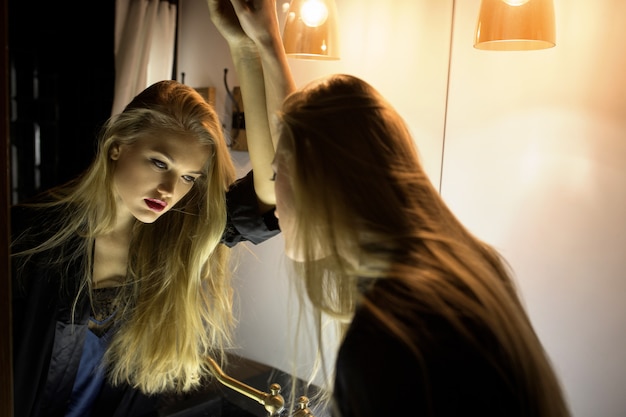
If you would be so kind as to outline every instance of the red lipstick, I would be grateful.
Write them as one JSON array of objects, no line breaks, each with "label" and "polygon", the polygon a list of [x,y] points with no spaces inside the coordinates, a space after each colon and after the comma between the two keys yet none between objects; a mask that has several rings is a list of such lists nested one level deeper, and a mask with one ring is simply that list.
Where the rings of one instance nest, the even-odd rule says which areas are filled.
[{"label": "red lipstick", "polygon": [[144,199],[144,200],[147,206],[152,210],[156,212],[160,212],[164,210],[164,209],[167,205],[167,203],[157,199],[148,198]]}]

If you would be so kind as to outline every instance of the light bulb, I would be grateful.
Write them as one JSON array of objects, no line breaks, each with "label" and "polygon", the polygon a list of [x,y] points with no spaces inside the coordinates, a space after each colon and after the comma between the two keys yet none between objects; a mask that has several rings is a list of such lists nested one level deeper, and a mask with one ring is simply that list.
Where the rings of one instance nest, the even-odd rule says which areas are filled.
[{"label": "light bulb", "polygon": [[326,5],[323,1],[317,0],[308,0],[302,5],[301,10],[301,19],[307,26],[312,27],[317,27],[321,25],[325,22],[328,17],[328,10]]}]

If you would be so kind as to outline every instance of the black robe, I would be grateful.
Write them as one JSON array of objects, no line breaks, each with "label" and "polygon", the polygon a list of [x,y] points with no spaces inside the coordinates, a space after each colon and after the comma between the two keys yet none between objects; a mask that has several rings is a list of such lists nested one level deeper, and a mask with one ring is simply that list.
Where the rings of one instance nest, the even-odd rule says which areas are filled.
[{"label": "black robe", "polygon": [[[87,330],[87,324],[90,314],[90,305],[86,295],[81,296],[76,304],[75,321],[71,321],[72,307],[82,274],[82,256],[76,256],[66,268],[50,267],[47,260],[51,253],[33,255],[27,265],[20,266],[13,263],[12,302],[13,319],[14,415],[19,417],[38,416],[63,416],[71,395]],[[255,244],[265,241],[279,233],[278,224],[272,210],[260,216],[253,184],[253,175],[251,171],[247,176],[237,181],[227,192],[228,219],[222,242],[230,247],[242,241],[249,241]],[[158,396],[149,397],[129,386],[113,387],[105,382],[93,407],[93,416],[157,416]],[[54,221],[54,212],[45,218],[33,218],[31,209],[15,205],[11,210],[12,239],[34,224],[44,233],[35,239],[41,240]],[[79,236],[56,250],[71,254],[80,242]],[[60,289],[61,277],[71,284]],[[16,271],[21,267],[19,282]],[[24,241],[22,247],[27,247],[30,242]]]},{"label": "black robe", "polygon": [[380,298],[381,294],[391,292],[398,294],[391,279],[381,279],[366,296],[375,304],[393,315],[407,329],[405,336],[419,347],[419,356],[365,307],[358,308],[347,332],[339,351],[336,364],[333,417],[425,416],[448,417],[466,416],[499,417],[533,416],[533,402],[517,384],[515,367],[504,355],[495,339],[483,322],[469,315],[459,315],[465,329],[479,341],[479,345],[469,342],[465,336],[437,311],[433,311],[406,295],[405,302],[392,305]]}]

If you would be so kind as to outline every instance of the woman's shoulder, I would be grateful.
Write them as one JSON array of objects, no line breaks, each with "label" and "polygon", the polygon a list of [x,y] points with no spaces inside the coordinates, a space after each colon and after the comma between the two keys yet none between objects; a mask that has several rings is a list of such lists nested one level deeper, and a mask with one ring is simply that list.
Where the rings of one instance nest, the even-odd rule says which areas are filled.
[{"label": "woman's shoulder", "polygon": [[420,381],[415,377],[422,374],[423,370],[420,363],[407,345],[379,320],[367,308],[359,307],[356,312],[341,345],[336,361],[334,393],[334,398],[344,416],[360,416],[401,415],[406,413],[406,404],[403,399],[415,398],[420,392],[415,385]]},{"label": "woman's shoulder", "polygon": [[[484,415],[513,415],[506,412],[499,414],[493,411],[514,409],[516,405],[512,396],[491,357],[486,355],[457,328],[439,314],[420,307],[399,313],[396,305],[377,305],[387,313],[383,313],[364,307],[358,309],[340,348],[336,363],[335,397],[349,416],[401,415],[404,411],[394,408],[404,399],[411,398],[412,406],[416,414],[428,412],[431,405],[440,412],[436,415],[449,416],[462,414],[461,405],[466,403],[469,410],[478,409],[480,404],[487,404],[492,398],[503,398],[489,405]],[[358,408],[364,412],[353,413]]]},{"label": "woman's shoulder", "polygon": [[[468,409],[479,409],[481,404],[490,404],[485,415],[514,415],[507,412],[516,408],[515,395],[507,384],[507,378],[503,371],[510,368],[488,326],[478,318],[464,313],[450,304],[444,305],[439,302],[429,302],[420,295],[399,289],[397,285],[387,280],[376,285],[372,297],[367,299],[365,304],[358,308],[340,349],[337,360],[337,382],[345,394],[350,391],[349,387],[358,384],[380,388],[375,382],[394,381],[400,386],[412,386],[412,391],[406,395],[424,394],[422,400],[429,400],[444,415],[460,415],[461,411],[456,404],[468,404]],[[397,398],[397,392],[392,390],[387,398]],[[376,390],[370,390],[369,396],[376,395]],[[368,403],[368,395],[361,399]],[[450,404],[451,397],[457,399]]]},{"label": "woman's shoulder", "polygon": [[387,358],[396,364],[406,363],[415,372],[420,365],[418,359],[434,364],[458,360],[458,358],[477,357],[477,348],[472,337],[468,338],[466,332],[471,332],[477,339],[486,340],[488,332],[484,325],[474,319],[459,312],[451,318],[445,311],[455,310],[449,306],[442,311],[438,310],[435,304],[426,301],[409,289],[401,282],[396,282],[392,279],[380,279],[366,294],[364,302],[357,309],[342,344],[340,354],[344,354],[344,358],[353,357],[353,352],[367,346],[368,353]]}]

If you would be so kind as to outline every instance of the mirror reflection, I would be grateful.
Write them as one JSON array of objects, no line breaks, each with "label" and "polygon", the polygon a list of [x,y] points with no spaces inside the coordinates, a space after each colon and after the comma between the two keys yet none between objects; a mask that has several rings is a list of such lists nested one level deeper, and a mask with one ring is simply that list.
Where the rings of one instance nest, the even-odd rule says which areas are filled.
[{"label": "mirror reflection", "polygon": [[[212,357],[241,379],[277,377],[272,368],[226,354],[231,342],[234,322],[228,248],[244,240],[257,244],[279,233],[273,211],[273,185],[269,182],[273,149],[266,121],[247,138],[249,143],[268,139],[254,148],[262,154],[252,160],[256,179],[250,174],[238,179],[217,113],[195,89],[175,81],[129,80],[123,62],[133,70],[132,42],[139,34],[118,33],[114,23],[125,5],[127,22],[143,11],[139,2],[88,3],[81,6],[84,18],[76,19],[76,4],[39,3],[39,8],[12,0],[9,6],[11,83],[11,184],[14,291],[14,407],[16,415],[171,415],[202,415],[209,410],[226,415],[257,415],[227,398],[211,379],[206,357]],[[154,2],[147,6],[168,9],[176,24],[177,2]],[[150,75],[159,79],[169,79],[175,65],[165,74]],[[142,83],[150,83],[147,89],[136,87]],[[126,62],[119,58],[131,54]]]}]

